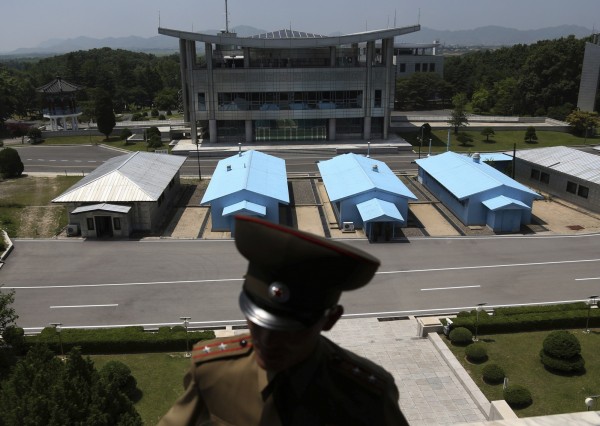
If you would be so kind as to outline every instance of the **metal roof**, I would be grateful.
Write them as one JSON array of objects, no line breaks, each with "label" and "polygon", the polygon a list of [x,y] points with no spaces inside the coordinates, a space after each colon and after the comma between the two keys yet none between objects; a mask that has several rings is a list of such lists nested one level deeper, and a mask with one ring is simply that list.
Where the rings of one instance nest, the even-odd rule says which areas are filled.
[{"label": "metal roof", "polygon": [[372,190],[379,190],[406,198],[416,200],[417,198],[399,179],[384,162],[351,153],[337,156],[329,160],[319,162],[318,166],[331,201],[338,201]]},{"label": "metal roof", "polygon": [[481,153],[480,156],[480,161],[485,162],[495,162],[508,161],[512,161],[512,155],[508,155],[503,153]]},{"label": "metal roof", "polygon": [[78,203],[93,202],[97,203],[108,202],[132,202],[145,201],[152,202],[157,200],[185,162],[186,157],[171,155],[139,152],[111,158],[51,202],[60,203],[73,202]]},{"label": "metal roof", "polygon": [[44,85],[35,89],[39,92],[46,93],[56,93],[75,92],[83,89],[83,87],[66,81],[60,77],[56,77],[55,79],[48,83]]},{"label": "metal roof", "polygon": [[445,152],[445,153],[422,159],[416,160],[416,163],[450,192],[460,200],[479,193],[503,186],[508,187],[539,196],[537,193],[507,176],[501,172],[482,162],[477,163],[472,158],[452,152]]},{"label": "metal roof", "polygon": [[551,147],[517,151],[517,159],[521,159],[537,165],[555,170],[570,176],[598,184],[600,184],[600,156],[581,151],[563,146]]},{"label": "metal roof", "polygon": [[213,175],[210,183],[202,199],[201,204],[244,190],[263,195],[277,200],[285,204],[289,204],[289,196],[285,160],[256,151],[250,150],[219,161]]},{"label": "metal roof", "polygon": [[385,221],[397,221],[404,222],[404,219],[394,203],[374,198],[356,205],[361,216],[364,222]]},{"label": "metal roof", "polygon": [[132,207],[130,206],[117,205],[105,203],[101,203],[99,204],[95,204],[91,205],[81,206],[73,210],[70,214],[75,214],[93,211],[103,211],[119,213],[128,213]]},{"label": "metal roof", "polygon": [[224,208],[222,215],[227,216],[235,214],[253,214],[262,216],[266,216],[266,207],[261,205],[244,200]]},{"label": "metal roof", "polygon": [[481,203],[489,209],[493,211],[505,209],[520,209],[531,210],[531,208],[521,201],[517,200],[502,195],[484,201]]},{"label": "metal roof", "polygon": [[283,29],[277,31],[264,33],[252,36],[250,38],[271,39],[278,39],[301,38],[323,38],[326,36],[316,34],[299,31],[295,31],[287,29]]},{"label": "metal roof", "polygon": [[217,35],[205,34],[164,28],[158,27],[158,33],[160,34],[174,37],[185,40],[204,42],[219,45],[232,45],[240,47],[265,48],[309,48],[348,45],[354,43],[361,43],[399,36],[415,32],[420,30],[420,24],[415,26],[369,31],[359,33],[340,36],[285,38],[267,38],[239,37],[231,33],[222,33]]}]

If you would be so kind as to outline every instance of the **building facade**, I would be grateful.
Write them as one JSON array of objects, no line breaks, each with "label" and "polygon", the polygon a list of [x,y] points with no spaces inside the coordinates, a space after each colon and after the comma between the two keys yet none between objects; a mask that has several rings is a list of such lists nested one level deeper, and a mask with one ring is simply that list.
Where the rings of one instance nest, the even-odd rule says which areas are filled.
[{"label": "building facade", "polygon": [[404,78],[409,77],[415,73],[426,72],[435,73],[443,77],[444,61],[444,56],[436,54],[440,44],[436,42],[428,44],[397,44],[394,48],[394,57],[397,77]]},{"label": "building facade", "polygon": [[[333,37],[288,30],[283,30],[251,37],[239,37],[234,33],[225,32],[213,35],[159,28],[158,33],[178,38],[180,45],[180,61],[184,106],[184,120],[190,122],[193,139],[198,134],[197,121],[205,124],[211,142],[228,141],[246,142],[276,140],[335,140],[342,137],[360,139],[387,138],[390,113],[393,108],[395,83],[394,52],[394,37],[420,30],[419,25]],[[197,46],[204,49],[204,61],[198,61]]]},{"label": "building facade", "polygon": [[586,43],[579,92],[577,107],[581,110],[591,112],[595,110],[600,80],[600,34],[593,35],[593,42]]}]

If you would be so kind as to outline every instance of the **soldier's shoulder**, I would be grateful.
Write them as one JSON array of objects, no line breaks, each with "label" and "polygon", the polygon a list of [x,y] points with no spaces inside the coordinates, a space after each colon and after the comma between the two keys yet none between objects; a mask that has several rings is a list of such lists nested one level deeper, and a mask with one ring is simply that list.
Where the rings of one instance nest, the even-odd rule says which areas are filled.
[{"label": "soldier's shoulder", "polygon": [[388,392],[390,388],[395,388],[395,384],[392,375],[380,366],[369,360],[339,346],[327,339],[328,361],[329,367],[340,376],[345,378],[353,382],[357,385],[372,392],[380,393],[384,393]]},{"label": "soldier's shoulder", "polygon": [[253,346],[251,335],[240,335],[237,336],[221,338],[198,342],[198,343],[194,345],[192,352],[192,359],[195,364],[221,359],[224,359],[243,356],[249,354]]}]

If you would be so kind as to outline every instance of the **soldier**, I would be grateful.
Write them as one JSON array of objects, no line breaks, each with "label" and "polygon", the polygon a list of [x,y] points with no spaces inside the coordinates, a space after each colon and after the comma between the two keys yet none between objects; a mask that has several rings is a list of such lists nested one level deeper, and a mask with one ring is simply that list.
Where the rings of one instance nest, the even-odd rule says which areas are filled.
[{"label": "soldier", "polygon": [[247,320],[250,334],[198,343],[193,350],[191,367],[184,380],[185,393],[161,420],[161,425],[408,425],[398,406],[399,394],[391,375],[379,366],[340,347],[323,336],[320,332],[330,330],[343,313],[343,307],[338,302],[342,292],[367,285],[379,266],[379,261],[371,255],[350,246],[297,230],[250,217],[237,216],[235,226],[235,240],[238,251],[250,261],[238,303]]}]

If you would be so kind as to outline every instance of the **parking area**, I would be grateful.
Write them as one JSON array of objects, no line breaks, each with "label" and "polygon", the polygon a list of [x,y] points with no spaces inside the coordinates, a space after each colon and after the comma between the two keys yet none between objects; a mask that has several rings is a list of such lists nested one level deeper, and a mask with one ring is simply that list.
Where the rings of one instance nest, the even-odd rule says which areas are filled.
[{"label": "parking area", "polygon": [[[335,214],[322,181],[318,177],[289,179],[290,206],[282,209],[281,222],[315,234],[333,238],[365,238],[364,232],[358,229],[353,232],[342,232],[338,227]],[[401,176],[402,180],[419,199],[409,204],[408,227],[395,229],[395,238],[471,236],[495,235],[487,226],[465,226],[447,209],[438,201],[412,176]],[[595,233],[600,232],[600,215],[585,211],[562,201],[547,197],[546,200],[535,201],[533,207],[533,223],[522,229],[522,233],[541,235]],[[226,239],[231,238],[230,232],[212,232],[210,208],[199,205],[206,186],[206,181],[199,185],[187,185],[187,193],[178,205],[170,222],[161,236],[167,238],[194,239]]]}]

